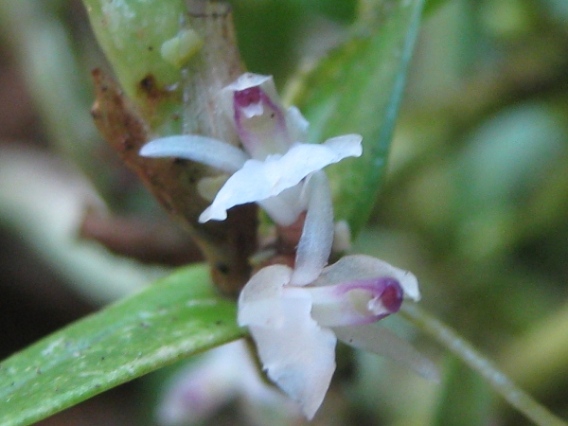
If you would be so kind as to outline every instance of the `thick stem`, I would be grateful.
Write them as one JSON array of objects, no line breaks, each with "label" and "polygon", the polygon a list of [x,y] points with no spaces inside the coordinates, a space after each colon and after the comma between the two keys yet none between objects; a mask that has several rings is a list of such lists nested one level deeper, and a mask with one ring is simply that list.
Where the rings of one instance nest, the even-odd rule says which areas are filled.
[{"label": "thick stem", "polygon": [[566,422],[557,417],[517,386],[490,361],[481,354],[468,342],[460,336],[452,329],[414,304],[405,303],[400,311],[403,316],[424,332],[430,335],[459,358],[471,368],[479,373],[493,388],[499,394],[514,407],[535,423],[544,426],[567,426]]},{"label": "thick stem", "polygon": [[97,100],[92,113],[99,129],[129,167],[135,171],[170,214],[189,229],[211,267],[215,283],[224,294],[236,296],[250,277],[249,257],[256,249],[256,207],[251,205],[237,207],[230,212],[226,222],[202,224],[197,220],[209,202],[199,194],[198,185],[203,178],[215,176],[218,172],[196,162],[171,159],[150,159],[139,156],[141,146],[152,138],[185,132],[213,138],[237,145],[238,137],[230,121],[223,114],[218,101],[219,91],[243,72],[236,44],[230,12],[226,6],[216,2],[196,2],[200,9],[188,11],[184,0],[145,1],[127,0],[116,2],[97,0],[84,0],[95,33],[121,84],[122,90],[100,71],[94,72]]}]

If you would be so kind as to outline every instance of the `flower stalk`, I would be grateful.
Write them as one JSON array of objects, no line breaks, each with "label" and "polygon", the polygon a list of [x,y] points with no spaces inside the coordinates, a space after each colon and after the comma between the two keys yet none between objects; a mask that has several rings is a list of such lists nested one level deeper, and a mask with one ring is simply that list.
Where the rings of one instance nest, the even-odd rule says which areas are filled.
[{"label": "flower stalk", "polygon": [[492,388],[510,404],[536,424],[542,426],[566,426],[568,423],[557,417],[518,386],[496,367],[493,362],[484,356],[462,337],[451,328],[429,314],[415,304],[404,304],[400,311],[401,314],[418,328],[436,340],[471,368],[476,371],[490,384]]}]

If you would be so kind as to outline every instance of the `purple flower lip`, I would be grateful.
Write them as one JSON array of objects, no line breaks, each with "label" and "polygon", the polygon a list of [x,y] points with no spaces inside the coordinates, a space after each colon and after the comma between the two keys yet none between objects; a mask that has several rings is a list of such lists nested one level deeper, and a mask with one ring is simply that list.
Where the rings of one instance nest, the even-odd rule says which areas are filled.
[{"label": "purple flower lip", "polygon": [[404,294],[403,288],[397,279],[390,277],[381,277],[371,279],[354,281],[337,286],[337,288],[342,295],[354,290],[359,290],[367,292],[372,296],[372,300],[380,301],[383,306],[391,313],[397,312],[400,308],[403,300]]},{"label": "purple flower lip", "polygon": [[341,326],[369,324],[380,320],[391,314],[396,313],[400,308],[403,301],[404,291],[399,281],[391,276],[352,281],[328,286],[308,287],[304,288],[311,293],[313,303],[312,310],[312,315],[320,325],[332,327]]},{"label": "purple flower lip", "polygon": [[404,292],[398,280],[391,277],[384,277],[376,279],[367,280],[350,284],[351,290],[357,292],[363,291],[368,293],[369,299],[366,305],[366,313],[361,320],[361,324],[375,322],[384,318],[394,313],[398,312],[403,302]]},{"label": "purple flower lip", "polygon": [[396,279],[388,277],[389,278],[383,278],[382,280],[384,284],[384,289],[380,297],[382,303],[385,308],[392,313],[398,312],[402,304],[404,294],[402,287]]},{"label": "purple flower lip", "polygon": [[272,98],[270,88],[261,84],[239,89],[233,89],[233,117],[239,137],[245,149],[252,158],[263,160],[271,154],[283,154],[287,152],[292,144],[286,119],[286,112],[276,94]]},{"label": "purple flower lip", "polygon": [[242,108],[250,106],[252,104],[257,104],[261,101],[262,95],[260,87],[251,87],[238,91],[234,91],[234,103],[237,108]]}]

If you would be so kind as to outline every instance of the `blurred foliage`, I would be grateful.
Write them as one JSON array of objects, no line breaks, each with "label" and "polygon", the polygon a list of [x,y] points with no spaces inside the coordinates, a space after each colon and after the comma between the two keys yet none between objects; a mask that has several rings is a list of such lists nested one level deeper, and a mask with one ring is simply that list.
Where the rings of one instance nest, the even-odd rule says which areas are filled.
[{"label": "blurred foliage", "polygon": [[[424,305],[448,322],[498,362],[509,375],[556,412],[568,417],[568,308],[567,301],[568,255],[568,8],[564,0],[429,0],[425,6],[426,18],[421,29],[395,134],[387,173],[368,227],[361,232],[355,248],[413,271],[420,279]],[[68,110],[88,111],[90,87],[84,78],[88,67],[102,63],[101,55],[95,52],[77,5],[69,9],[67,2],[49,2],[28,15],[9,15],[10,1],[0,1],[1,13],[11,25],[2,25],[3,47],[17,57],[52,144],[86,170],[106,198],[132,206],[129,211],[144,211],[152,202],[142,196],[135,202],[124,203],[123,196],[137,189],[116,167],[110,172],[96,152],[103,149],[88,120],[77,118]],[[369,424],[413,425],[486,424],[521,425],[527,422],[497,400],[491,390],[460,364],[419,339],[419,347],[444,365],[444,377],[440,385],[429,384],[399,368],[370,356],[346,354],[348,371],[337,378],[330,400],[337,394],[353,403],[343,418],[363,419]],[[294,89],[293,83],[310,71],[329,48],[351,39],[363,20],[358,11],[371,1],[232,0],[239,41],[247,67],[252,71],[276,75],[278,86]],[[64,46],[80,64],[67,79],[72,99],[65,102],[40,88],[61,83],[38,83],[50,65],[68,64],[58,53],[40,57],[27,43],[40,28],[38,16],[54,25],[36,37]],[[346,66],[345,78],[332,84],[359,84],[360,73]],[[347,106],[368,114],[367,105],[358,102]],[[415,333],[404,324],[394,325],[411,338]],[[52,75],[65,76],[73,66],[65,65]],[[120,189],[107,185],[120,181]],[[342,56],[339,49],[330,58]],[[382,94],[369,90],[374,98]]]}]

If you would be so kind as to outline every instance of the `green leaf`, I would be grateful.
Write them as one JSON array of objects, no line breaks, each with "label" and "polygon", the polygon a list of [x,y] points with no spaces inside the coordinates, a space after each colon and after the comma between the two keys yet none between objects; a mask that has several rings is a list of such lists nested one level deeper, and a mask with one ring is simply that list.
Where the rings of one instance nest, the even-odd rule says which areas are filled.
[{"label": "green leaf", "polygon": [[447,0],[426,0],[424,11],[425,16],[429,16],[434,13],[438,11],[440,7],[441,7],[447,3]]},{"label": "green leaf", "polygon": [[179,34],[187,8],[183,0],[140,1],[136,0],[109,1],[105,0],[83,0],[92,27],[98,42],[112,67],[114,72],[127,96],[134,102],[153,129],[159,134],[171,134],[180,133],[181,94],[172,88],[178,86],[181,78],[181,70],[162,57],[162,46]]},{"label": "green leaf", "polygon": [[154,76],[162,88],[178,83],[180,78],[180,70],[161,57],[161,45],[178,34],[181,23],[180,19],[187,10],[183,0],[144,1],[128,0],[116,2],[111,2],[104,0],[82,0],[88,12],[90,21],[99,43],[113,67],[117,76],[128,96],[134,99],[140,95],[138,89],[140,81],[149,75]]},{"label": "green leaf", "polygon": [[175,361],[243,336],[245,331],[237,326],[235,304],[217,297],[212,289],[207,268],[203,266],[194,266],[182,269],[170,276],[157,282],[142,292],[75,323],[59,331],[6,360],[0,364],[0,424],[5,426],[31,424],[115,386],[124,383]]},{"label": "green leaf", "polygon": [[348,220],[354,235],[366,221],[373,205],[384,170],[406,77],[407,70],[420,22],[423,0],[396,1],[383,1],[379,10],[370,9],[368,15],[362,17],[366,25],[349,41],[333,52],[325,59],[296,86],[298,95],[293,101],[302,111],[310,123],[310,141],[321,142],[327,138],[347,133],[357,133],[363,136],[364,152],[362,158],[346,160],[328,169],[335,202],[336,218]]},{"label": "green leaf", "polygon": [[233,0],[232,3],[239,47],[245,63],[249,69],[257,73],[272,74],[277,82],[284,79],[296,59],[296,52],[298,39],[297,31],[306,25],[306,9],[305,2],[300,3],[296,1],[284,0]]}]

